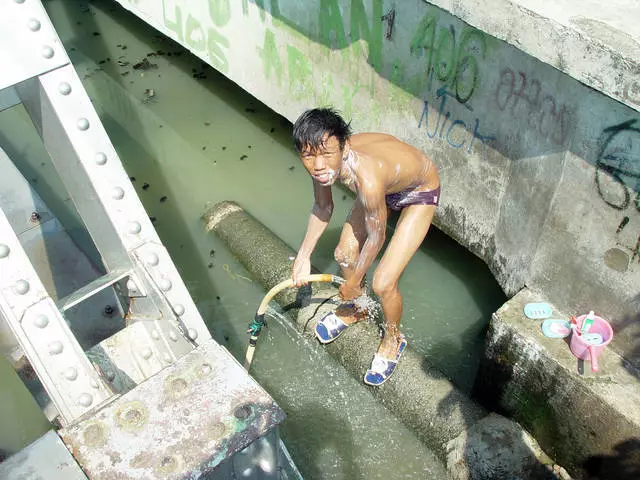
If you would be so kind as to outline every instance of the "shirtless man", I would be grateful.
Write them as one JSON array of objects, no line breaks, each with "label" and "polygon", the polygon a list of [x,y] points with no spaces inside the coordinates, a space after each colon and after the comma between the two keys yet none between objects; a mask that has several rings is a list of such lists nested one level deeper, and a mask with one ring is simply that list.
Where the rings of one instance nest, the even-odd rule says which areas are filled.
[{"label": "shirtless man", "polygon": [[[313,109],[301,114],[293,128],[294,142],[303,164],[313,179],[314,203],[306,234],[293,264],[292,279],[296,286],[304,285],[310,273],[310,257],[332,214],[333,204],[331,187],[336,180],[340,181],[356,194],[356,200],[344,226],[334,256],[346,281],[339,289],[340,296],[345,302],[355,299],[364,293],[362,286],[365,275],[383,246],[385,239],[388,208],[401,211],[395,231],[374,273],[372,287],[380,300],[384,317],[384,335],[370,367],[365,374],[364,383],[371,385],[381,385],[392,374],[407,343],[399,328],[403,307],[398,285],[401,274],[427,234],[440,196],[439,178],[435,166],[422,152],[390,135],[377,133],[363,133],[351,135],[350,127],[333,109]],[[315,335],[324,344],[334,340],[350,325],[365,317],[351,303],[347,302],[318,322]]]}]

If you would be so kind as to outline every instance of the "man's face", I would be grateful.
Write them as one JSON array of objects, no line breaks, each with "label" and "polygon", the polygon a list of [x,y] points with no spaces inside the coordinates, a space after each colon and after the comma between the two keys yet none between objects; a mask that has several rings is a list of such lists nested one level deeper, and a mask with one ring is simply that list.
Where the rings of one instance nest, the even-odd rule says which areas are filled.
[{"label": "man's face", "polygon": [[339,142],[335,136],[328,137],[328,139],[326,134],[323,140],[323,145],[314,150],[305,147],[301,154],[301,159],[304,166],[311,176],[319,183],[324,186],[332,185],[338,177],[342,164],[343,149],[340,148]]}]

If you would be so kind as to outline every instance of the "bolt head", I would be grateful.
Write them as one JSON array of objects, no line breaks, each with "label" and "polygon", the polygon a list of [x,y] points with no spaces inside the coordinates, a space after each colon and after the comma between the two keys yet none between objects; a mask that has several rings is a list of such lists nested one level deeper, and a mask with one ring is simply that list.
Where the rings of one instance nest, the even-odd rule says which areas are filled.
[{"label": "bolt head", "polygon": [[36,327],[40,328],[44,328],[48,325],[49,321],[49,319],[44,315],[38,315],[34,320],[33,322]]},{"label": "bolt head", "polygon": [[42,49],[42,56],[47,59],[51,59],[54,56],[55,52],[53,48],[49,46],[44,46]]},{"label": "bolt head", "polygon": [[151,254],[147,255],[146,260],[147,265],[152,266],[157,266],[159,263],[159,259],[158,255],[154,253],[149,253]]},{"label": "bolt head", "polygon": [[76,368],[72,367],[70,367],[65,370],[64,375],[67,380],[72,381],[76,380],[78,376],[78,372]]},{"label": "bolt head", "polygon": [[168,291],[172,288],[172,284],[170,280],[165,278],[162,278],[158,283],[159,288],[163,291]]},{"label": "bolt head", "polygon": [[5,258],[9,255],[10,251],[10,249],[8,245],[4,244],[0,244],[0,258]]},{"label": "bolt head", "polygon": [[89,129],[90,125],[89,120],[83,117],[77,120],[77,128],[82,131],[85,131]]},{"label": "bolt head", "polygon": [[36,19],[30,19],[28,23],[28,27],[31,31],[36,32],[41,29],[41,23]]},{"label": "bolt head", "polygon": [[59,354],[63,351],[63,347],[62,343],[58,341],[53,341],[55,342],[51,342],[48,346],[48,350],[50,355],[55,355]]},{"label": "bolt head", "polygon": [[87,393],[82,393],[78,398],[78,403],[82,406],[87,407],[91,405],[93,401],[93,399],[92,395]]},{"label": "bolt head", "polygon": [[106,164],[107,160],[107,156],[102,152],[98,152],[96,155],[95,159],[95,163],[98,165],[102,166],[102,165]]},{"label": "bolt head", "polygon": [[120,187],[114,187],[112,191],[112,198],[116,200],[120,200],[123,198],[125,194],[124,189],[123,189]]},{"label": "bolt head", "polygon": [[71,86],[66,82],[62,82],[59,86],[59,92],[63,95],[68,95],[72,90]]},{"label": "bolt head", "polygon": [[14,286],[14,289],[17,294],[22,295],[26,294],[29,291],[30,287],[29,283],[25,280],[21,279],[16,282]]},{"label": "bolt head", "polygon": [[141,226],[139,222],[133,221],[128,223],[127,231],[131,234],[139,234],[141,231]]}]

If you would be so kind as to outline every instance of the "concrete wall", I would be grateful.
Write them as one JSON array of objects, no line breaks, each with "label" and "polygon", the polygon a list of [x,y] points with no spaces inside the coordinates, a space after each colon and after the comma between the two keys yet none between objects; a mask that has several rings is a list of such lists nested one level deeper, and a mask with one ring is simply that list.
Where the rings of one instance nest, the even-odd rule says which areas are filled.
[{"label": "concrete wall", "polygon": [[544,293],[547,298],[566,311],[584,312],[592,309],[616,322],[617,349],[627,357],[639,356],[634,341],[640,332],[631,322],[637,315],[640,284],[640,113],[591,88],[514,47],[467,24],[438,7],[421,0],[320,0],[302,2],[298,0],[119,0],[122,5],[186,47],[276,111],[293,121],[306,107],[334,105],[352,120],[355,131],[387,131],[425,151],[439,168],[442,182],[442,202],[436,216],[436,225],[487,262],[508,296],[527,285]]}]

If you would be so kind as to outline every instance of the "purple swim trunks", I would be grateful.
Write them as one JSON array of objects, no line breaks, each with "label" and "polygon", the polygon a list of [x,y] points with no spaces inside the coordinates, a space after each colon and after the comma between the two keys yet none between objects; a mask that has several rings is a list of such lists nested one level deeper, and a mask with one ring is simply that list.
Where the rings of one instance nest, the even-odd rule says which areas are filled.
[{"label": "purple swim trunks", "polygon": [[439,202],[440,192],[440,187],[430,191],[412,191],[414,190],[403,191],[387,195],[385,197],[387,206],[394,210],[400,210],[411,205],[432,205],[437,206]]}]

